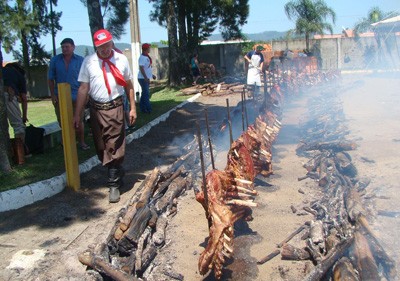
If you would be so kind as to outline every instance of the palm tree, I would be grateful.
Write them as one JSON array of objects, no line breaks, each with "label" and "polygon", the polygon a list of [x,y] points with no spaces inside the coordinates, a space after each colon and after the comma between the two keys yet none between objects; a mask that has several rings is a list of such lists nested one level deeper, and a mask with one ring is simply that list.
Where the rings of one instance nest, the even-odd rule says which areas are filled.
[{"label": "palm tree", "polygon": [[[376,65],[376,61],[381,64],[384,63],[384,56],[385,54],[382,49],[383,44],[390,44],[390,42],[396,42],[393,34],[388,33],[387,30],[383,29],[376,28],[371,25],[372,24],[398,15],[400,13],[392,11],[388,12],[384,12],[378,7],[372,7],[369,11],[367,16],[361,19],[355,24],[354,29],[356,36],[359,36],[360,33],[369,31],[373,31],[377,46],[377,48],[374,52],[374,46],[369,46],[369,52],[365,52],[365,58],[367,62],[367,67],[370,65]],[[375,52],[377,57],[374,57],[374,53]],[[388,61],[393,61],[393,57],[392,59]],[[376,60],[374,64],[374,59],[378,59]],[[393,40],[389,40],[390,37]],[[392,55],[391,53],[388,54]]]},{"label": "palm tree", "polygon": [[356,34],[372,30],[372,28],[371,24],[375,23],[388,18],[396,16],[400,13],[392,11],[388,12],[384,12],[378,7],[372,7],[368,13],[367,17],[365,17],[359,20],[354,27],[354,30]]},{"label": "palm tree", "polygon": [[309,50],[309,42],[311,35],[318,33],[323,34],[324,30],[329,30],[332,35],[333,29],[331,24],[325,21],[330,16],[334,25],[336,19],[336,15],[334,11],[329,7],[326,4],[323,0],[293,0],[287,3],[286,3],[284,7],[286,15],[288,16],[289,20],[295,20],[296,22],[295,32],[300,35],[305,35],[306,45],[306,49]]}]

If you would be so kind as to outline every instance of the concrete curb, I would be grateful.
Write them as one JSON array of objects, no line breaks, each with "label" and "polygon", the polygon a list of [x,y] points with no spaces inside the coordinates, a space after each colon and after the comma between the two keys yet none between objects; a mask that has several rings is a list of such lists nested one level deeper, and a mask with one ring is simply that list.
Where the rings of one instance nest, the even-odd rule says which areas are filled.
[{"label": "concrete curb", "polygon": [[[3,212],[20,208],[34,203],[35,202],[48,198],[64,190],[66,183],[66,173],[61,174],[61,175],[35,183],[27,185],[11,190],[5,191],[0,193],[0,212]],[[126,137],[126,141],[129,145],[133,140],[144,136],[154,126],[164,121],[169,117],[170,113],[177,109],[182,107],[188,103],[193,102],[202,95],[200,93],[193,96],[157,118]],[[79,166],[79,170],[80,174],[90,171],[94,167],[101,164],[96,155],[82,163]]]}]

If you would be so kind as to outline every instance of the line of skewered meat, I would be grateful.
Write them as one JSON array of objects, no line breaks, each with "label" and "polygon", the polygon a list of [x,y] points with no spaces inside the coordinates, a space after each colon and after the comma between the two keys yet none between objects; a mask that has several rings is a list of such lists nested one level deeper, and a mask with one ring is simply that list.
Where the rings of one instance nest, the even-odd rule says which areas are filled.
[{"label": "line of skewered meat", "polygon": [[265,176],[272,174],[271,156],[272,158],[271,149],[272,143],[275,139],[280,128],[280,124],[275,114],[270,111],[265,114],[257,117],[254,124],[248,127],[247,131],[243,132],[241,136],[231,144],[227,157],[227,164],[224,170],[212,170],[206,176],[206,187],[208,199],[208,205],[206,205],[203,191],[196,193],[196,199],[204,208],[208,217],[210,227],[208,244],[198,260],[199,272],[203,275],[213,269],[216,279],[220,279],[222,275],[222,269],[226,258],[232,257],[233,250],[234,224],[237,220],[242,219],[248,221],[252,220],[252,212],[251,207],[256,207],[257,205],[254,201],[257,192],[254,188],[254,180],[257,174]]}]

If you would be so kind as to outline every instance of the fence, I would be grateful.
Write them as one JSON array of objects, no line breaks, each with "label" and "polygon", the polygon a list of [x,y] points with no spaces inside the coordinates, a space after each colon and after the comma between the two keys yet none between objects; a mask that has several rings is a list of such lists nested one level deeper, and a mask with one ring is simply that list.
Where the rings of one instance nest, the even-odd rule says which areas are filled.
[{"label": "fence", "polygon": [[[377,68],[382,69],[400,69],[400,35],[388,34],[387,35],[378,37],[342,38],[324,38],[311,40],[311,50],[317,61],[312,63],[317,64],[319,69],[326,70],[353,70],[372,69]],[[201,45],[199,52],[199,61],[204,63],[213,64],[220,73],[230,75],[236,75],[244,72],[245,67],[242,47],[240,43],[219,43],[217,44]],[[33,86],[31,95],[34,97],[49,97],[47,82],[47,66],[40,66],[34,68],[32,72],[32,84]],[[168,68],[169,64],[168,59],[168,48],[151,48],[151,55],[153,59],[154,73],[158,79],[163,79],[167,78]],[[272,46],[271,55],[279,54],[288,49],[296,51],[305,49],[305,40],[290,40],[286,41],[277,41],[265,42]],[[132,62],[130,50],[123,51],[128,58]]]}]

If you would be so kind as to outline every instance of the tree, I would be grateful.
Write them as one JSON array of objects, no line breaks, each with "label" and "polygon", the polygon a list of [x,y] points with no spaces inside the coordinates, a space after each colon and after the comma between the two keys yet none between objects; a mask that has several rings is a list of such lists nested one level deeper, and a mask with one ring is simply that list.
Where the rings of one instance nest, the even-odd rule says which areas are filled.
[{"label": "tree", "polygon": [[[31,82],[30,75],[30,64],[42,64],[45,59],[50,57],[50,54],[45,51],[43,46],[38,43],[39,38],[43,35],[50,33],[52,28],[56,31],[61,29],[59,22],[62,13],[48,13],[47,8],[48,0],[34,0],[30,1],[24,0],[17,0],[15,1],[0,1],[0,7],[1,11],[0,16],[0,42],[3,46],[6,52],[12,52],[15,58],[22,62],[26,71],[28,83],[28,89],[30,89]],[[0,112],[1,134],[0,139],[2,144],[7,144],[3,138],[9,139],[8,130],[7,119],[2,107]],[[20,41],[21,50],[14,49],[18,40]],[[58,0],[50,0],[55,6]],[[3,92],[1,92],[1,99],[5,98]],[[1,157],[2,161],[5,158]],[[3,155],[1,150],[0,154]]]},{"label": "tree", "polygon": [[322,0],[294,0],[289,2],[284,6],[285,12],[289,20],[295,20],[296,22],[295,32],[300,35],[305,35],[306,45],[306,49],[310,51],[310,37],[314,34],[323,34],[324,30],[328,30],[332,35],[333,31],[332,25],[325,21],[330,17],[334,24],[336,20],[336,15],[334,11],[326,5],[326,3]]},{"label": "tree", "polygon": [[176,86],[180,84],[179,77],[179,62],[180,64],[179,57],[178,49],[177,28],[177,24],[175,12],[175,0],[167,0],[168,10],[167,22],[169,49],[168,48],[169,62],[169,69],[168,82],[170,86]]},{"label": "tree", "polygon": [[355,33],[358,34],[363,32],[372,31],[373,29],[374,28],[370,25],[372,24],[391,17],[397,16],[400,13],[394,11],[386,12],[382,11],[379,7],[372,7],[369,11],[367,17],[365,17],[361,19],[355,24],[354,29]]},{"label": "tree", "polygon": [[[9,151],[9,141],[8,124],[6,106],[6,102],[4,92],[4,86],[2,74],[2,70],[3,58],[1,48],[1,41],[2,29],[0,26],[0,172],[11,172],[11,167],[7,151]],[[0,16],[0,25],[2,22],[2,16]],[[0,5],[0,12],[2,12],[2,8]]]},{"label": "tree", "polygon": [[[397,16],[399,13],[394,11],[386,12],[382,11],[379,7],[372,7],[369,11],[367,16],[361,19],[355,24],[354,29],[356,36],[358,37],[360,33],[370,31],[374,31],[375,38],[377,45],[377,53],[378,57],[377,58],[379,63],[383,63],[383,59],[382,44],[389,42],[396,42],[396,38],[392,34],[388,33],[386,29],[375,29],[371,24],[378,22],[391,17]],[[373,46],[370,46],[365,54],[366,60],[366,66],[368,67],[373,62],[374,58],[375,51]]]},{"label": "tree", "polygon": [[[170,50],[169,56],[179,54],[178,58],[169,57],[170,62],[175,61],[169,67],[169,78],[175,79],[168,82],[175,85],[180,83],[179,77],[185,76],[189,70],[187,66],[188,63],[189,53],[197,52],[202,41],[208,38],[219,25],[219,27],[225,40],[231,39],[244,38],[240,27],[245,24],[249,13],[248,0],[150,0],[153,4],[153,10],[150,15],[150,19],[156,22],[161,26],[167,27],[169,40],[168,45],[170,49],[174,48],[177,50]],[[169,41],[172,37],[174,42]],[[176,33],[173,36],[170,32]],[[172,17],[177,20],[171,20]],[[179,73],[170,73],[175,71]]]},{"label": "tree", "polygon": [[[88,10],[89,22],[90,30],[93,35],[97,30],[105,28],[112,33],[114,38],[118,39],[125,33],[124,26],[127,22],[129,18],[129,0],[80,0]],[[106,24],[104,24],[104,19],[106,19]]]},{"label": "tree", "polygon": [[[58,23],[62,13],[48,12],[46,0],[33,0],[31,1],[21,0],[12,1],[13,5],[7,7],[7,12],[9,15],[9,19],[6,25],[10,30],[11,32],[10,36],[3,38],[3,46],[6,52],[12,52],[14,57],[23,62],[23,65],[26,71],[28,86],[28,90],[30,90],[31,82],[30,66],[34,64],[38,65],[46,63],[46,59],[50,58],[50,54],[44,50],[44,46],[38,42],[41,36],[44,36],[50,33],[53,27],[55,33],[62,28]],[[18,41],[19,39],[21,50],[15,49],[17,39]],[[57,0],[51,0],[54,5],[57,5]]]},{"label": "tree", "polygon": [[10,146],[8,128],[7,112],[6,107],[6,102],[4,92],[4,86],[2,74],[3,57],[2,52],[1,46],[4,39],[8,39],[13,37],[11,30],[7,26],[10,19],[9,7],[6,1],[0,1],[0,172],[7,173],[11,171],[11,167],[9,159],[8,151],[10,151]]}]

